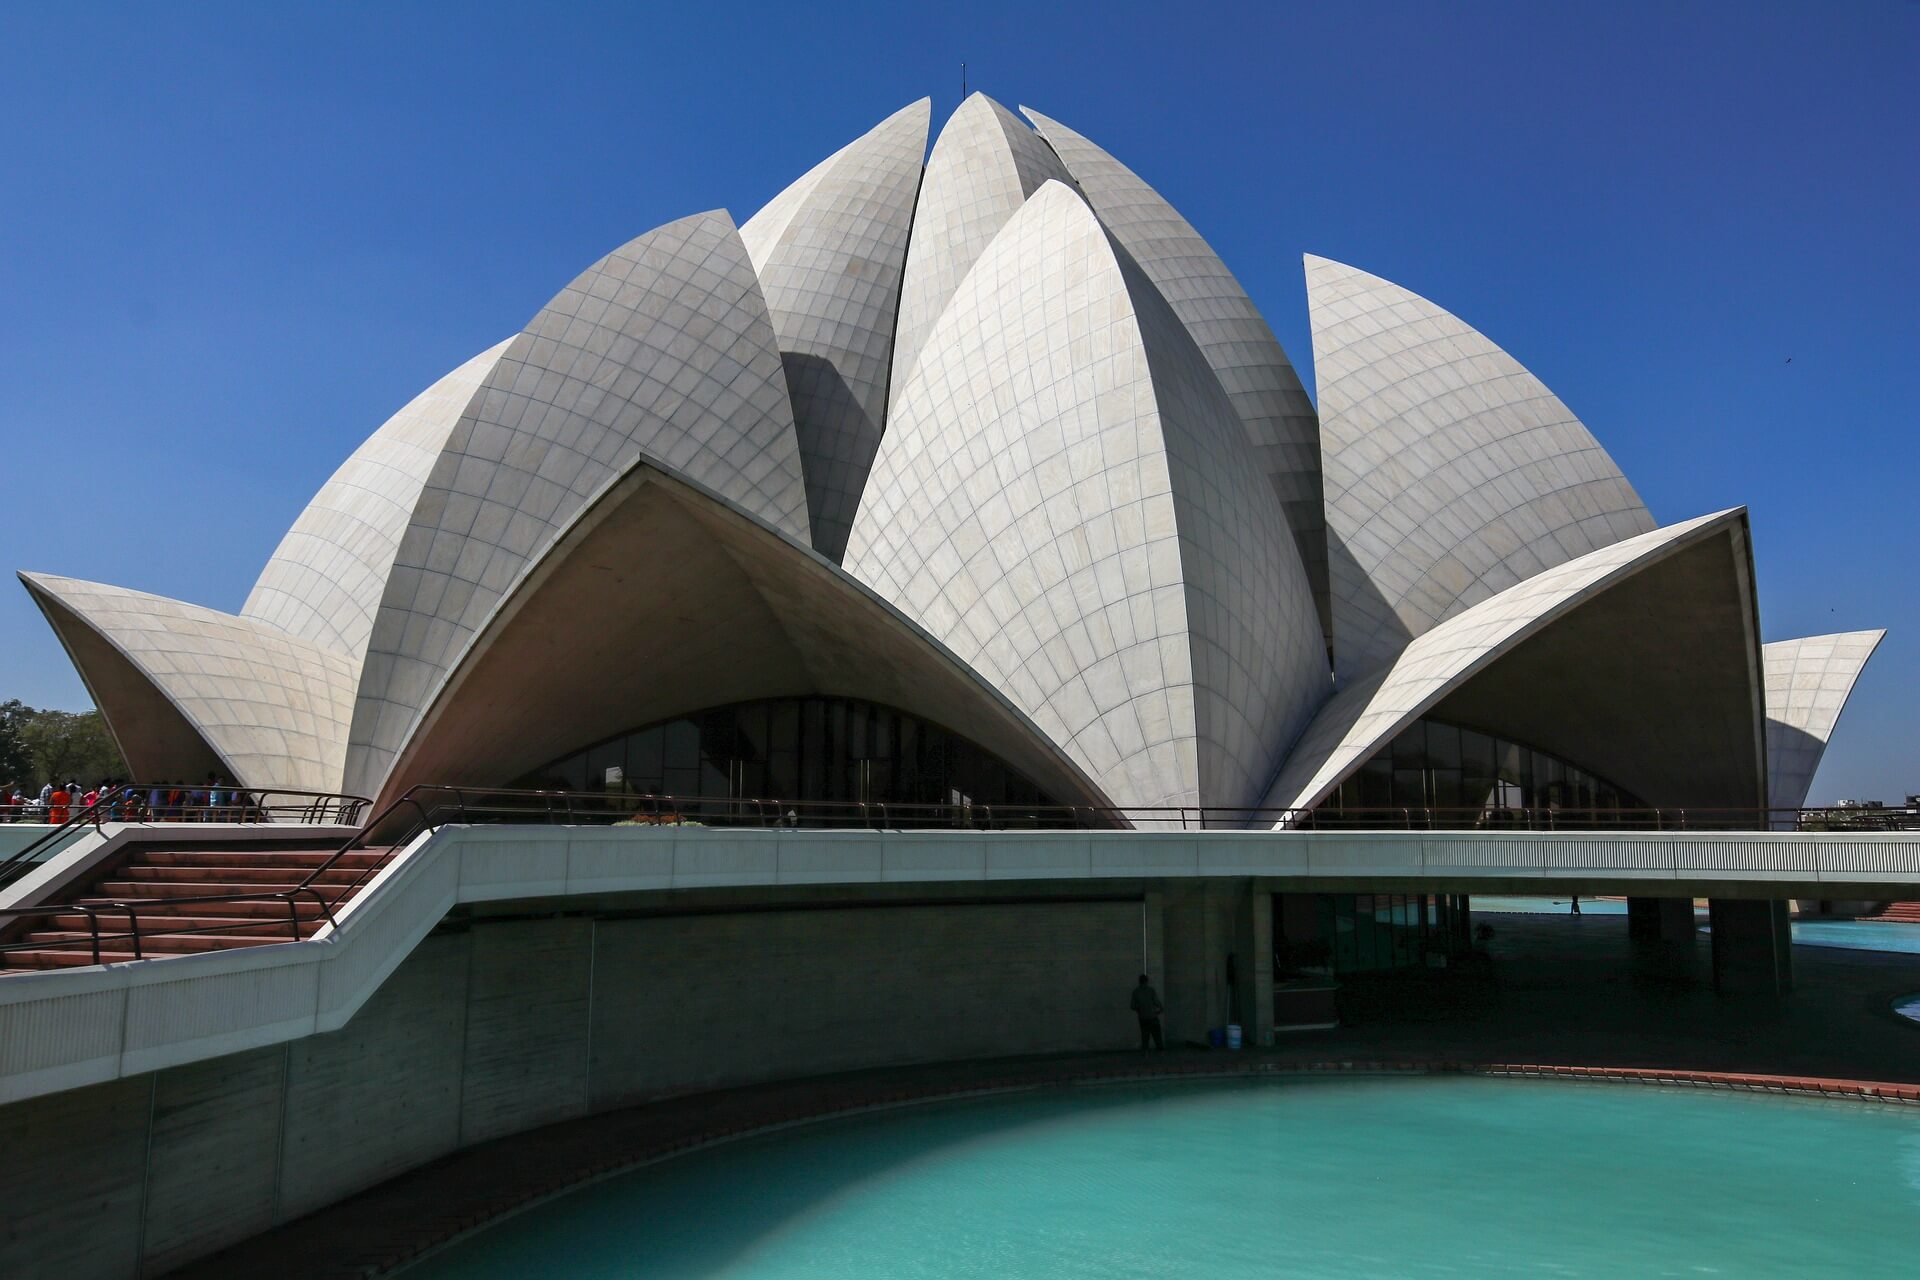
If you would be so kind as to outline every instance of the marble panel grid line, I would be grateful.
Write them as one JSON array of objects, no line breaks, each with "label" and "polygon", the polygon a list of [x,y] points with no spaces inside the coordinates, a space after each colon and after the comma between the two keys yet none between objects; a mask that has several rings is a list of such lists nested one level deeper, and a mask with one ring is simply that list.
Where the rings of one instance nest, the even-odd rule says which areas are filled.
[{"label": "marble panel grid line", "polygon": [[1105,150],[1070,128],[1027,107],[1020,108],[1052,147],[1116,242],[1133,258],[1186,326],[1235,407],[1260,466],[1280,500],[1314,594],[1323,632],[1330,628],[1319,431],[1314,408],[1291,361],[1243,287],[1198,231],[1156,190]]},{"label": "marble panel grid line", "polygon": [[1736,508],[1665,527],[1604,547],[1549,570],[1457,614],[1413,640],[1391,665],[1344,686],[1323,708],[1287,760],[1265,800],[1268,807],[1301,811],[1319,805],[1335,787],[1408,725],[1489,664],[1572,609],[1620,581],[1706,537],[1745,524],[1745,508]]},{"label": "marble panel grid line", "polygon": [[1231,405],[1181,322],[1070,187],[1050,181],[1025,203],[976,262],[929,335],[881,451],[849,545],[847,568],[906,612],[1003,691],[1121,805],[1248,805],[1330,687],[1310,592],[1280,511],[1253,460]]},{"label": "marble panel grid line", "polygon": [[745,224],[741,232],[764,290],[790,387],[812,525],[812,546],[838,562],[885,424],[896,320],[907,249],[926,151],[932,102],[923,98],[897,112],[805,174]]},{"label": "marble panel grid line", "polygon": [[647,233],[595,263],[550,302],[509,345],[447,440],[400,544],[374,627],[354,712],[346,772],[348,787],[375,793],[425,708],[499,604],[600,493],[643,458],[689,479],[799,539],[810,533],[805,489],[787,388],[774,333],[746,247],[724,210],[690,216]]},{"label": "marble panel grid line", "polygon": [[250,786],[338,791],[354,689],[354,664],[348,655],[289,635],[261,622],[138,591],[52,575],[23,573],[20,577],[59,632],[123,751],[138,769],[141,754],[129,745],[146,713],[108,664],[126,663],[194,730],[229,772],[229,779]]},{"label": "marble panel grid line", "polygon": [[1470,326],[1415,293],[1350,266],[1307,254],[1305,263],[1323,453],[1336,673],[1342,684],[1389,664],[1408,642],[1449,618],[1547,569],[1654,528],[1654,521],[1628,481],[1586,427],[1532,373]]},{"label": "marble panel grid line", "polygon": [[1031,128],[998,103],[976,91],[950,118],[934,143],[915,212],[902,289],[894,349],[893,400],[896,404],[929,329],[944,309],[964,276],[1000,229],[1046,180],[1073,181],[1051,148]]},{"label": "marble panel grid line", "polygon": [[1863,668],[1887,633],[1883,630],[1867,630],[1792,639],[1762,645],[1767,719],[1767,752],[1769,772],[1769,806],[1796,809],[1803,806],[1827,744]]},{"label": "marble panel grid line", "polygon": [[349,655],[357,675],[398,546],[430,473],[454,427],[509,344],[504,341],[470,359],[432,384],[394,415],[341,464],[297,518],[261,572],[240,614],[310,642]]}]

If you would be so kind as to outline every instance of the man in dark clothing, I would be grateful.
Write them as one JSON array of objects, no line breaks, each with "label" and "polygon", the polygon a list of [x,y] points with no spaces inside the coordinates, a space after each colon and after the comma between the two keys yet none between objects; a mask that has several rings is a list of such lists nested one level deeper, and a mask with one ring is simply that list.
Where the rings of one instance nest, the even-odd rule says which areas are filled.
[{"label": "man in dark clothing", "polygon": [[1164,1050],[1163,1034],[1161,1024],[1162,1002],[1149,982],[1147,975],[1141,974],[1132,994],[1131,1006],[1139,1021],[1141,1052],[1147,1052],[1150,1040],[1153,1048]]}]

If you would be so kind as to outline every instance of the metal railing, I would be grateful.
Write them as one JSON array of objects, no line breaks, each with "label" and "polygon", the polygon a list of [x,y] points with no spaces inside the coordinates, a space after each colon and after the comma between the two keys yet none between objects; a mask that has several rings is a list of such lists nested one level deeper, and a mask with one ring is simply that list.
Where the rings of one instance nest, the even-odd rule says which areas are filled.
[{"label": "metal railing", "polygon": [[273,823],[357,825],[372,804],[367,797],[335,793],[231,787],[182,787],[177,784],[125,783],[108,788],[89,805],[73,804],[65,821],[50,825],[46,832],[0,862],[0,887],[26,873],[50,847],[58,847],[85,827],[97,828],[111,822],[144,823]]},{"label": "metal railing", "polygon": [[[1109,830],[1210,831],[1278,828],[1290,831],[1380,831],[1712,832],[1829,829],[1835,810],[1694,807],[1573,809],[1562,806],[1496,809],[1401,806],[1331,809],[1194,806],[1132,807],[898,803],[526,790],[420,784],[394,799],[292,887],[189,898],[149,898],[0,909],[0,921],[73,914],[87,919],[86,938],[0,943],[0,964],[9,951],[85,946],[98,964],[105,944],[127,943],[135,958],[145,958],[144,938],[200,936],[267,928],[261,916],[190,928],[168,927],[162,909],[269,901],[285,905],[289,940],[299,940],[303,922],[338,923],[334,909],[358,893],[390,860],[382,855],[355,869],[343,861],[353,853],[396,851],[428,830],[444,825],[704,826],[826,830]],[[1920,816],[1901,810],[1844,810],[1849,819],[1877,818],[1881,825],[1846,825],[1845,830],[1920,830]],[[351,806],[356,817],[369,803],[362,797],[250,792],[307,798]],[[322,878],[356,869],[357,877],[329,883]],[[89,810],[68,822],[94,821]]]}]

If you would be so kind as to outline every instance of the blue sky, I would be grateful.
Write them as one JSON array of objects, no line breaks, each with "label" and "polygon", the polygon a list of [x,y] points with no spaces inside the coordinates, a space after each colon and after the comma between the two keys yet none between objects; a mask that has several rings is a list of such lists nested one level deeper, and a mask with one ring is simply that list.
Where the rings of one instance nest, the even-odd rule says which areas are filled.
[{"label": "blue sky", "polygon": [[[9,566],[67,573],[236,609],[280,534],[339,460],[419,388],[518,327],[578,270],[634,235],[689,212],[725,206],[741,220],[811,164],[904,103],[931,93],[937,125],[958,102],[963,59],[973,88],[1052,114],[1111,149],[1181,207],[1237,272],[1304,373],[1311,365],[1299,254],[1333,256],[1407,285],[1474,323],[1541,375],[1604,441],[1662,523],[1741,503],[1752,508],[1765,639],[1882,625],[1893,631],[1860,684],[1813,798],[1920,792],[1920,536],[1913,448],[1920,367],[1920,4],[1889,0],[1822,3],[1151,5],[958,5],[7,5],[0,8],[0,475],[0,545]],[[0,588],[0,697],[79,708],[87,696],[23,590]]]}]

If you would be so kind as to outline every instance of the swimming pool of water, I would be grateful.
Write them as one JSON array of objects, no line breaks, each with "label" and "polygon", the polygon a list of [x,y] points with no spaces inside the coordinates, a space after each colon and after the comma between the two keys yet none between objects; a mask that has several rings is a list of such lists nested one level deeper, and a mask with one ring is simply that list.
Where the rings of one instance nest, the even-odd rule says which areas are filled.
[{"label": "swimming pool of water", "polygon": [[1795,920],[1791,926],[1793,941],[1799,944],[1920,954],[1920,926],[1904,923],[1867,920]]},{"label": "swimming pool of water", "polygon": [[839,1280],[1108,1280],[1153,1277],[1368,1277],[1871,1276],[1907,1274],[1920,1248],[1920,1109],[1645,1087],[1453,1078],[1235,1082],[1064,1089],[913,1109],[807,1127],[689,1155],[592,1186],[505,1221],[410,1269],[407,1280],[498,1280],[529,1275],[571,1280]]},{"label": "swimming pool of water", "polygon": [[[1869,920],[1795,919],[1790,924],[1795,944],[1920,954],[1920,926],[1905,923]],[[1485,895],[1471,898],[1471,910],[1476,913],[1570,914],[1569,898]],[[1582,915],[1625,915],[1626,901],[1582,898]],[[1709,916],[1705,908],[1696,908],[1696,920],[1704,926]]]}]

